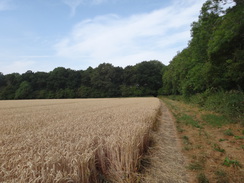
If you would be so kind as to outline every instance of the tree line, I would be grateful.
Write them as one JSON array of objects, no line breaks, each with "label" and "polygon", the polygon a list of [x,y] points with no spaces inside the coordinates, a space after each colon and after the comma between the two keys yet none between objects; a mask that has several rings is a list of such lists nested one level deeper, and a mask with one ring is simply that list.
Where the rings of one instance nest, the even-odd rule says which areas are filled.
[{"label": "tree line", "polygon": [[244,84],[244,0],[234,0],[236,5],[224,11],[221,3],[228,3],[232,0],[207,0],[203,5],[201,9],[198,21],[192,23],[191,28],[191,38],[187,47],[177,54],[167,67],[157,60],[149,61],[144,61],[133,66],[121,67],[114,67],[112,64],[104,63],[95,68],[90,67],[85,70],[81,70],[77,71],[59,67],[48,73],[27,71],[26,73],[22,74],[15,73],[4,75],[0,73],[0,99],[17,99],[68,98],[125,97],[150,96],[165,95],[183,95],[187,97],[199,93],[210,93],[216,91],[228,91],[237,90],[243,92]]},{"label": "tree line", "polygon": [[227,0],[223,1],[219,0],[207,0],[202,6],[198,21],[192,23],[191,30],[191,39],[189,42],[188,47],[183,50],[176,55],[167,67],[164,68],[162,79],[163,85],[163,89],[162,93],[167,95],[176,94],[180,94],[186,96],[190,96],[199,93],[210,92],[222,90],[224,91],[237,90],[242,91],[244,87],[244,0],[235,0],[236,5],[226,10],[223,9],[221,2],[228,3],[231,1]]},{"label": "tree line", "polygon": [[109,63],[104,63],[95,68],[90,67],[85,70],[79,70],[77,71],[60,67],[56,68],[50,72],[37,72],[27,71],[26,73],[22,74],[15,73],[4,75],[0,72],[0,99],[42,99],[65,98],[89,98],[118,97],[151,96],[157,96],[159,91],[162,86],[162,68],[165,67],[161,62],[155,60],[151,61],[144,61],[133,66],[128,66],[124,68],[120,67],[115,67]]}]

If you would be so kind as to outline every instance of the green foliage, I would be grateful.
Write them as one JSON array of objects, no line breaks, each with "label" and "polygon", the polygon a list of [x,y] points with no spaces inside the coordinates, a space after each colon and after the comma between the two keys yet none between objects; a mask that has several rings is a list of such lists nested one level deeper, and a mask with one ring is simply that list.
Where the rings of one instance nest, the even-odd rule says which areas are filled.
[{"label": "green foliage", "polygon": [[139,86],[130,86],[122,85],[121,88],[120,87],[122,97],[131,97],[135,96],[133,97],[138,97],[143,96],[143,89],[138,87]]},{"label": "green foliage", "polygon": [[156,96],[158,95],[158,91],[162,86],[162,71],[164,66],[161,62],[153,60],[148,62],[145,61],[135,65],[135,76],[134,78],[136,82],[134,86],[136,86],[141,89],[142,89],[143,93],[144,96],[148,96],[151,95]]},{"label": "green foliage", "polygon": [[205,108],[208,109],[213,110],[220,113],[224,114],[228,116],[235,116],[241,118],[244,112],[244,102],[243,104],[244,98],[244,94],[243,92],[235,91],[223,92],[225,91],[221,91],[216,93],[215,93],[208,97],[205,103]]},{"label": "green foliage", "polygon": [[201,116],[204,121],[205,121],[212,126],[217,127],[223,127],[221,126],[229,123],[227,118],[224,116],[217,115],[213,114],[205,114]]},{"label": "green foliage", "polygon": [[199,105],[201,107],[208,110],[214,111],[223,115],[210,115],[212,114],[202,116],[203,120],[214,126],[220,126],[223,124],[229,123],[228,122],[231,117],[234,122],[236,118],[238,120],[239,120],[243,119],[244,109],[244,93],[239,91],[225,91],[221,90],[217,92],[215,91],[210,90],[206,90],[204,93],[193,95],[184,99],[186,100],[184,101]]},{"label": "green foliage", "polygon": [[4,77],[3,73],[0,72],[0,88],[2,88],[5,84],[5,75]]},{"label": "green foliage", "polygon": [[190,125],[197,128],[202,128],[202,127],[199,123],[199,122],[193,119],[193,117],[186,114],[183,114],[180,118],[179,116],[179,121],[188,125]]},{"label": "green foliage", "polygon": [[244,118],[243,113],[244,115],[244,93],[239,91],[225,91],[221,90],[216,92],[217,91],[211,90],[207,90],[203,93],[199,93],[191,96],[185,97],[173,95],[168,97],[169,98],[173,100],[177,100],[183,101],[187,103],[195,104],[203,108],[203,109],[213,111],[219,113],[218,115],[212,114],[206,114],[202,115],[202,119],[208,123],[213,126],[220,127],[225,124],[226,124],[240,121],[244,126],[244,122],[242,119]]},{"label": "green foliage", "polygon": [[[219,76],[222,76],[223,88],[230,89],[235,86],[239,86],[243,88],[244,72],[243,74],[244,62],[244,54],[243,45],[244,39],[243,35],[244,29],[244,20],[243,18],[244,14],[243,10],[244,6],[237,6],[232,9],[225,15],[223,20],[219,22],[219,24],[216,28],[213,35],[208,44],[208,54],[211,59],[211,61],[217,70],[218,69]],[[215,85],[221,84],[221,82],[216,82]]]},{"label": "green foliage", "polygon": [[28,71],[21,75],[15,73],[6,75],[0,74],[0,99],[23,99],[36,98],[41,99],[48,98],[52,99],[57,98],[82,98],[115,97],[128,97],[151,96],[157,96],[160,88],[162,88],[162,72],[164,65],[158,61],[155,60],[151,61],[146,61],[139,63],[134,66],[129,66],[124,69],[120,67],[115,67],[111,64],[107,63],[103,63],[94,69],[90,67],[84,71],[83,70],[77,71],[60,67],[56,68],[52,71],[48,73],[42,72],[36,72]]},{"label": "green foliage", "polygon": [[80,86],[78,90],[77,94],[79,98],[88,98],[92,92],[92,89],[89,87],[84,86]]},{"label": "green foliage", "polygon": [[224,135],[230,136],[234,136],[234,135],[231,129],[226,130],[224,131]]},{"label": "green foliage", "polygon": [[56,92],[56,97],[54,98],[60,98],[58,99],[67,98],[75,98],[75,94],[76,95],[74,91],[71,89],[67,88],[65,89],[61,89],[57,91]]},{"label": "green foliage", "polygon": [[230,167],[231,166],[236,167],[240,167],[241,169],[242,165],[236,160],[230,160],[227,156],[224,161],[223,165]]},{"label": "green foliage", "polygon": [[240,139],[244,139],[244,136],[235,136],[235,139],[239,140]]},{"label": "green foliage", "polygon": [[190,141],[188,136],[184,136],[182,137],[183,141],[184,145],[185,143],[184,150],[188,151],[194,149],[192,147],[192,143]]},{"label": "green foliage", "polygon": [[[243,34],[244,30],[244,5],[238,1],[237,5],[225,11],[224,12],[218,0],[207,0],[202,7],[198,21],[192,23],[192,30],[191,28],[192,37],[187,48],[177,54],[166,68],[163,74],[163,89],[162,87],[163,94],[171,95],[180,94],[187,98],[197,94],[207,92],[212,93],[211,89],[227,91],[237,90],[241,91],[244,87],[244,38]],[[226,105],[226,107],[217,107],[216,109],[221,110],[228,115],[237,115],[232,111],[238,110],[234,99],[229,101],[235,102]],[[200,95],[198,99],[199,105],[204,105],[205,96]],[[211,107],[211,98],[209,98],[210,102],[208,107]],[[232,108],[231,111],[228,109]]]},{"label": "green foliage", "polygon": [[219,139],[219,142],[228,141],[228,139]]},{"label": "green foliage", "polygon": [[36,91],[35,91],[33,95],[36,96],[36,99],[44,99],[48,98],[47,95],[48,97],[48,92],[45,90],[38,90]]},{"label": "green foliage", "polygon": [[25,81],[23,81],[20,85],[15,94],[15,99],[22,99],[31,98],[32,88],[29,82]]},{"label": "green foliage", "polygon": [[91,84],[92,88],[98,91],[97,96],[93,96],[96,97],[117,97],[120,95],[119,92],[119,87],[122,82],[122,68],[117,67],[117,68],[112,65],[113,64],[104,63],[102,64],[101,64],[96,68],[94,70],[91,76]]},{"label": "green foliage", "polygon": [[214,144],[213,146],[214,150],[215,150],[219,152],[225,153],[225,150],[221,148],[218,144]]}]

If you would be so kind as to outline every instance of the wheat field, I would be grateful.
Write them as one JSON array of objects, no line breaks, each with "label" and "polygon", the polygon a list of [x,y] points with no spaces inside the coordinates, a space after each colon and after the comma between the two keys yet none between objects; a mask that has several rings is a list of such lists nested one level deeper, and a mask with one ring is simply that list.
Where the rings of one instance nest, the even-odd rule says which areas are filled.
[{"label": "wheat field", "polygon": [[18,182],[22,183],[33,182],[33,183],[65,182],[97,183],[102,182],[139,182],[140,176],[137,174],[140,169],[140,161],[148,145],[150,130],[153,126],[160,106],[159,100],[155,98],[129,98],[125,99],[82,99],[50,100],[32,100],[10,101],[0,101],[0,182],[13,183]]}]

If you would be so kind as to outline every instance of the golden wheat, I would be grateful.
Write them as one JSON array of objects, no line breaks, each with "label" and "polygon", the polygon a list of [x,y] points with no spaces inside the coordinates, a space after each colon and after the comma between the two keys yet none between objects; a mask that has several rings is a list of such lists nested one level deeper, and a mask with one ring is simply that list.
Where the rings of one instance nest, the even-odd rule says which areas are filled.
[{"label": "golden wheat", "polygon": [[80,182],[84,183],[95,182],[135,182],[138,178],[139,162],[144,152],[148,145],[150,129],[154,123],[160,103],[158,99],[154,98],[130,98],[128,99],[90,99],[58,100],[40,100],[18,101],[0,101],[0,182],[18,182],[22,183],[31,182]]}]

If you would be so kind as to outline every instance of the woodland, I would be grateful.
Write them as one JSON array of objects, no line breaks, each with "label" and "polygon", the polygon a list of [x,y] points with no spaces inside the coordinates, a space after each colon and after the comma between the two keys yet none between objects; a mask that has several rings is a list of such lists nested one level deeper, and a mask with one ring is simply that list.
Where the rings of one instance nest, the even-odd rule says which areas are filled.
[{"label": "woodland", "polygon": [[156,60],[144,61],[133,66],[121,67],[116,67],[109,63],[103,63],[95,68],[90,67],[85,70],[75,70],[59,67],[49,72],[36,72],[28,71],[22,74],[14,73],[5,75],[0,72],[0,100],[17,99],[41,99],[64,98],[94,98],[117,97],[134,97],[147,96],[170,95],[183,95],[185,98],[199,94],[203,96],[208,96],[218,92],[227,93],[233,92],[243,99],[244,79],[244,0],[235,0],[235,5],[225,10],[224,5],[229,3],[229,0],[224,1],[218,0],[207,0],[202,6],[198,20],[191,25],[191,40],[189,40],[188,46],[176,55],[167,66]]}]

